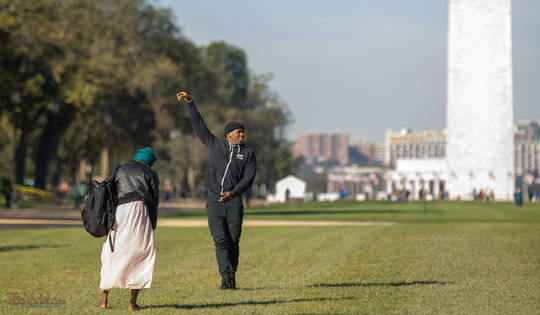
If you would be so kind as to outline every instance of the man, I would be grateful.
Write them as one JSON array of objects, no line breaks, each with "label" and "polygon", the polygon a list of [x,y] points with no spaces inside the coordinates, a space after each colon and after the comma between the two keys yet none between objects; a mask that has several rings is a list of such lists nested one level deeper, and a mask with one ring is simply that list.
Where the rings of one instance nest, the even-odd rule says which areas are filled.
[{"label": "man", "polygon": [[194,131],[208,150],[208,161],[204,186],[207,192],[206,208],[210,231],[214,241],[218,268],[223,280],[220,289],[236,289],[235,274],[237,270],[239,255],[239,241],[242,227],[243,213],[242,193],[246,192],[251,186],[254,180],[256,172],[256,160],[254,152],[244,144],[245,134],[244,126],[238,122],[231,122],[226,125],[224,131],[225,139],[221,139],[215,136],[208,128],[196,107],[190,95],[185,92],[181,92],[177,94],[177,99],[187,102],[190,120]]}]

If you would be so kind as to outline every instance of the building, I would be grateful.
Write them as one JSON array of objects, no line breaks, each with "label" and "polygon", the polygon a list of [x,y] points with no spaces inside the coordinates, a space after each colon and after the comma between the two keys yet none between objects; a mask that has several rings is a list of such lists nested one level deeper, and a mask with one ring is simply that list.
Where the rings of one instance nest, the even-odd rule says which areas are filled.
[{"label": "building", "polygon": [[365,194],[367,199],[375,199],[378,191],[384,190],[384,181],[383,183],[384,171],[382,167],[359,167],[355,165],[350,166],[344,166],[332,168],[327,175],[327,191],[332,193],[337,192],[346,192],[345,199],[357,199],[358,194]]},{"label": "building", "polygon": [[386,152],[385,147],[385,142],[377,142],[376,144],[375,161],[380,163],[383,164],[384,164],[386,159],[385,152]]},{"label": "building", "polygon": [[[413,154],[417,152],[411,152],[411,148],[417,148],[411,144],[421,142],[417,141],[413,133],[406,129],[396,133],[391,131],[387,132],[390,146],[385,146],[394,158],[396,169],[387,173],[387,183],[386,192],[393,193],[402,189],[418,192],[418,180],[431,180],[427,173],[436,172],[441,179],[440,184],[445,186],[448,175],[446,174],[447,168],[441,165],[442,161],[446,157],[444,147],[438,152],[441,154],[434,159],[426,159]],[[537,176],[540,168],[540,122],[535,120],[517,123],[514,127],[514,172],[518,179],[518,186],[521,178],[528,173]],[[468,199],[472,194],[472,190],[479,190],[489,191],[493,188],[495,179],[494,174],[488,174],[488,179],[483,184],[479,184],[459,198],[464,199]],[[435,139],[438,144],[444,144],[444,134],[438,134]],[[444,191],[440,186],[437,193]],[[441,196],[434,193],[433,197],[437,198]],[[434,191],[430,183],[429,191]],[[418,133],[421,134],[430,134],[430,132]],[[475,175],[471,172],[470,177]],[[474,148],[470,148],[472,153]],[[417,160],[417,162],[412,162],[412,160]],[[418,174],[423,174],[420,178]],[[470,158],[467,154],[466,158]]]},{"label": "building", "polygon": [[398,195],[408,191],[409,199],[416,200],[420,199],[420,190],[427,199],[440,199],[446,190],[446,186],[448,173],[446,159],[403,160],[398,160],[396,164],[396,169],[386,173],[386,192],[390,195]]},{"label": "building", "polygon": [[515,174],[517,177],[525,175],[529,173],[537,176],[540,169],[540,121],[534,120],[530,120],[517,123],[515,127],[514,142],[515,140],[515,155],[514,164]]},{"label": "building", "polygon": [[[358,140],[352,143],[351,144],[351,150],[362,157],[363,158],[365,162],[372,162],[376,161],[377,147],[377,143],[371,142],[364,142],[360,140]],[[350,160],[354,159],[352,158],[354,157],[350,156]]]},{"label": "building", "polygon": [[426,131],[414,133],[409,129],[403,129],[396,132],[392,130],[387,130],[385,138],[384,155],[384,164],[391,167],[395,167],[397,159],[426,159],[441,158],[446,156],[446,139],[444,133],[433,131]]},{"label": "building", "polygon": [[292,175],[286,177],[277,181],[275,185],[275,195],[267,195],[267,201],[272,202],[284,202],[296,200],[304,200],[306,197],[306,182]]},{"label": "building", "polygon": [[517,123],[515,127],[515,133],[514,138],[516,142],[521,141],[540,142],[540,120],[529,120],[527,121],[522,121]]},{"label": "building", "polygon": [[540,141],[516,141],[515,146],[515,176],[521,176],[525,175],[529,173],[537,175],[540,169]]},{"label": "building", "polygon": [[349,138],[348,134],[299,134],[296,138],[293,151],[295,157],[303,156],[306,160],[306,162],[311,164],[319,162],[331,161],[335,161],[342,165],[347,165],[349,162]]},{"label": "building", "polygon": [[448,188],[450,199],[471,199],[473,190],[485,187],[491,187],[497,200],[512,200],[515,179],[514,166],[512,50],[511,27],[511,0],[449,0],[447,82],[447,121],[446,132],[447,138]]},{"label": "building", "polygon": [[514,162],[515,170],[515,174],[517,177],[525,175],[528,173],[538,175],[538,171],[540,170],[540,121],[536,120],[529,120],[527,121],[518,122],[515,127],[514,142],[515,140],[515,158]]}]

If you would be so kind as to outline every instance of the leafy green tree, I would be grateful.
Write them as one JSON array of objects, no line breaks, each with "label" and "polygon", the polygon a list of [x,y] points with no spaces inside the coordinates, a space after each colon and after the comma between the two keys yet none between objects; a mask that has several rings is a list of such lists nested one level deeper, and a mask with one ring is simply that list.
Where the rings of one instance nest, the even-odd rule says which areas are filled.
[{"label": "leafy green tree", "polygon": [[243,50],[221,41],[222,42],[213,42],[204,49],[204,61],[207,66],[215,72],[221,83],[222,92],[227,99],[227,105],[243,108],[245,107],[249,83],[249,77],[246,54]]},{"label": "leafy green tree", "polygon": [[[219,136],[226,122],[232,120],[243,120],[248,130],[248,140],[259,156],[259,182],[271,185],[279,178],[291,172],[291,157],[283,135],[286,127],[291,121],[285,105],[267,85],[272,76],[250,74],[247,67],[247,57],[243,50],[223,42],[213,43],[205,47],[198,47],[183,36],[175,24],[170,10],[157,8],[143,0],[54,0],[32,1],[0,0],[0,107],[1,130],[10,130],[10,141],[0,141],[0,151],[3,155],[12,150],[17,182],[22,183],[25,175],[33,170],[36,186],[46,188],[48,177],[53,188],[62,176],[74,183],[80,163],[84,160],[95,170],[103,148],[109,148],[113,165],[132,157],[137,148],[153,145],[159,158],[155,169],[170,178],[177,187],[187,185],[192,192],[198,191],[203,181],[207,155],[206,150],[192,133],[186,110],[175,100],[175,93],[183,89],[194,95],[209,126]],[[28,150],[33,159],[26,169]],[[13,172],[3,167],[2,174]]]},{"label": "leafy green tree", "polygon": [[59,33],[52,31],[60,18],[56,9],[57,1],[46,0],[41,2],[21,1],[4,1],[0,3],[1,10],[0,19],[0,38],[2,45],[0,58],[3,69],[0,81],[3,87],[7,87],[0,97],[0,108],[8,114],[18,134],[15,152],[15,179],[17,184],[22,184],[24,177],[27,148],[30,135],[37,125],[36,123],[52,104],[53,96],[58,89],[57,60],[63,56],[57,41]]}]

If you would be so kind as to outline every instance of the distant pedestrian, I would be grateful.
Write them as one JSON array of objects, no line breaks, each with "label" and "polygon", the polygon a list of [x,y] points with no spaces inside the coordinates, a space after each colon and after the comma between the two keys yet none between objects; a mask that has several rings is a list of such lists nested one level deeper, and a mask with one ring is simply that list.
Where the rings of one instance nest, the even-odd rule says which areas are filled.
[{"label": "distant pedestrian", "polygon": [[7,177],[3,177],[2,180],[2,194],[4,195],[5,201],[5,206],[6,208],[10,208],[11,204],[12,189],[11,185],[11,181]]},{"label": "distant pedestrian", "polygon": [[250,201],[252,197],[252,192],[251,188],[247,190],[243,195],[245,202],[245,207],[248,208],[250,207]]},{"label": "distant pedestrian", "polygon": [[90,190],[88,185],[83,181],[80,181],[79,184],[78,184],[73,187],[74,191],[73,194],[75,198],[75,208],[78,208],[84,197]]},{"label": "distant pedestrian", "polygon": [[522,206],[523,204],[523,198],[521,188],[517,188],[515,194],[515,201],[517,206]]},{"label": "distant pedestrian", "polygon": [[[100,287],[102,291],[102,299],[99,307],[106,308],[109,293],[111,288],[131,289],[131,295],[128,310],[138,310],[142,308],[136,302],[139,290],[150,288],[152,280],[156,250],[153,230],[157,227],[157,212],[159,201],[159,181],[157,173],[150,168],[156,159],[151,147],[147,147],[138,151],[133,159],[117,168],[114,179],[118,198],[118,205],[116,209],[115,224],[102,247],[101,262],[102,262]],[[109,245],[109,238],[112,238],[114,252]]]},{"label": "distant pedestrian", "polygon": [[173,189],[172,190],[172,185],[171,185],[169,180],[166,180],[163,186],[164,198],[165,201],[169,201],[171,197],[171,193]]},{"label": "distant pedestrian", "polygon": [[176,95],[178,100],[182,100],[188,103],[188,110],[191,123],[194,131],[208,150],[208,161],[204,186],[207,194],[206,205],[209,227],[214,241],[217,263],[222,280],[220,289],[236,289],[236,273],[239,261],[239,243],[242,227],[244,209],[241,195],[252,186],[256,172],[256,160],[254,152],[244,144],[245,132],[244,126],[238,122],[229,122],[224,129],[224,139],[216,136],[210,131],[197,109],[190,95],[185,92],[181,92]]},{"label": "distant pedestrian", "polygon": [[477,199],[483,201],[485,196],[484,190],[482,189],[480,189],[480,192],[478,194]]}]

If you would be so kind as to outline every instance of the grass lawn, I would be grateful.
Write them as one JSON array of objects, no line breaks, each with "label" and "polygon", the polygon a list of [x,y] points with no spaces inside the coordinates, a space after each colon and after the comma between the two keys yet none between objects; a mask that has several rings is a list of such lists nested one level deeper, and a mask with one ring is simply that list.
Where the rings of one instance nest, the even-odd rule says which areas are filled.
[{"label": "grass lawn", "polygon": [[[338,220],[415,222],[540,222],[540,203],[526,203],[521,207],[516,207],[514,203],[508,202],[488,203],[484,202],[454,202],[442,201],[401,203],[389,202],[367,202],[340,201],[336,202],[320,202],[277,204],[270,207],[252,208],[245,209],[245,218],[250,219],[276,219],[299,220]],[[205,218],[205,211],[189,211],[166,214],[160,217],[169,218],[188,219]]]},{"label": "grass lawn", "polygon": [[[517,208],[511,204],[438,202],[428,204],[428,216],[424,217],[423,204],[351,203],[298,204],[246,211],[246,218],[396,221],[395,225],[304,227],[245,227],[242,234],[240,266],[237,278],[239,291],[218,291],[219,282],[212,243],[208,228],[157,228],[156,233],[157,255],[152,288],[141,293],[138,304],[148,307],[144,313],[228,313],[296,314],[317,313],[393,313],[536,314],[540,312],[540,204]],[[51,228],[44,229],[0,231],[0,267],[2,271],[0,313],[42,313],[51,311],[69,313],[120,313],[127,308],[128,290],[113,290],[110,296],[109,311],[98,310],[99,290],[100,250],[104,239],[94,239],[81,228]],[[58,299],[61,305],[53,310],[10,304],[13,295],[25,302],[42,294]]]}]

